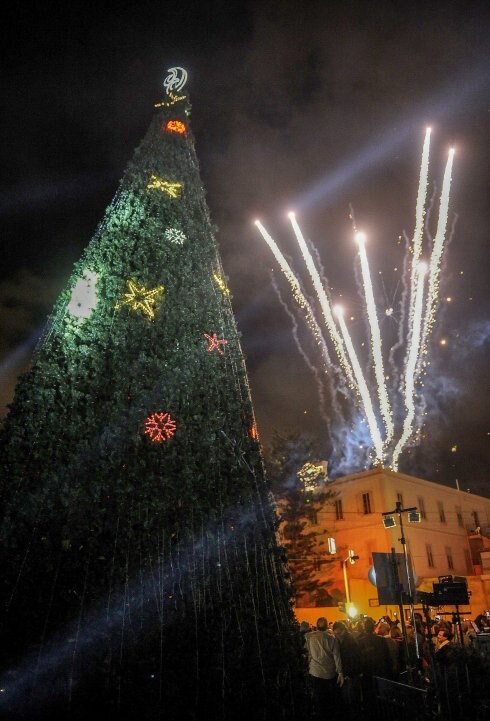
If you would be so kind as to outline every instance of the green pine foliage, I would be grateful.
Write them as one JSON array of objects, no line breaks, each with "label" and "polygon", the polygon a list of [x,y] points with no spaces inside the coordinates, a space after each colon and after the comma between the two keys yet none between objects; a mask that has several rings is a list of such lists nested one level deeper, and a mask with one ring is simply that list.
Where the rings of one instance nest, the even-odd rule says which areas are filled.
[{"label": "green pine foliage", "polygon": [[[326,475],[318,463],[319,453],[315,443],[306,435],[300,432],[282,434],[275,432],[267,457],[267,469],[277,501],[281,520],[280,529],[292,573],[297,606],[317,606],[338,605],[328,592],[333,582],[330,577],[330,569],[333,559],[328,557],[327,530],[316,528],[316,514],[333,496],[332,492],[325,488]],[[309,475],[306,489],[301,473],[306,464],[312,464],[314,470]]]},{"label": "green pine foliage", "polygon": [[[189,121],[190,105],[186,99],[156,112],[147,134],[128,166],[115,197],[56,304],[30,370],[21,380],[0,438],[1,544],[1,685],[5,688],[0,703],[14,718],[65,719],[239,719],[279,719],[302,718],[304,661],[291,607],[291,589],[284,558],[275,538],[276,525],[258,443],[252,431],[254,418],[242,352],[228,295],[216,280],[223,275],[199,173]],[[154,304],[155,318],[124,303],[128,279],[147,289],[165,288]],[[81,318],[73,310],[72,295],[89,272],[96,281],[96,304]],[[176,425],[174,436],[156,443],[145,432],[145,421],[155,412],[169,413]],[[182,185],[181,197],[173,198],[158,188],[147,189],[152,176]],[[209,351],[205,333],[227,340],[221,352]],[[186,134],[166,132],[165,125],[170,118],[187,124]]]}]

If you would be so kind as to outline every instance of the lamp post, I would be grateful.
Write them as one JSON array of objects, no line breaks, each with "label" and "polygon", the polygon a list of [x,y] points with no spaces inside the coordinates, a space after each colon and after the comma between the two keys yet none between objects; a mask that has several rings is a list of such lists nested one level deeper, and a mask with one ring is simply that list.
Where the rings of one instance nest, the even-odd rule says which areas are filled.
[{"label": "lamp post", "polygon": [[[393,528],[396,524],[393,516],[397,515],[400,526],[401,536],[399,540],[402,546],[407,580],[408,598],[414,633],[415,648],[417,659],[420,659],[420,653],[414,608],[414,598],[412,584],[412,577],[410,571],[406,541],[403,524],[403,520],[402,513],[408,513],[408,522],[412,523],[421,521],[421,516],[416,507],[403,508],[401,502],[397,500],[395,510],[382,513],[383,519],[383,525],[387,528]],[[402,596],[402,590],[399,595]]]},{"label": "lamp post", "polygon": [[351,604],[347,571],[347,565],[349,562],[352,566],[359,558],[359,556],[355,554],[354,550],[349,549],[347,558],[341,560],[341,564],[343,572],[343,576],[345,589],[346,600],[346,604]]}]

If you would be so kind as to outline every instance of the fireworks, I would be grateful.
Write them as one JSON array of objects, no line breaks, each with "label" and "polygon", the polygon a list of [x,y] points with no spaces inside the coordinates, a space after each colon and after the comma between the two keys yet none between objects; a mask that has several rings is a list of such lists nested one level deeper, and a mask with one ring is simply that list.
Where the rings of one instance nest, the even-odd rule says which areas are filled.
[{"label": "fireworks", "polygon": [[[424,219],[427,200],[427,188],[429,165],[430,127],[425,133],[416,207],[414,232],[404,264],[404,291],[399,314],[391,306],[380,315],[393,319],[399,315],[397,341],[389,350],[389,362],[394,371],[390,390],[388,387],[383,354],[383,342],[366,247],[366,236],[356,231],[366,314],[369,328],[372,370],[376,386],[377,407],[375,407],[367,378],[363,371],[343,315],[343,310],[338,306],[333,310],[326,284],[322,278],[294,214],[288,214],[316,296],[325,328],[323,332],[299,279],[273,239],[259,220],[254,222],[272,251],[293,292],[293,297],[306,316],[307,323],[319,346],[325,348],[323,355],[325,363],[331,363],[326,346],[327,340],[333,347],[337,361],[336,371],[343,374],[353,402],[361,411],[367,425],[371,441],[371,459],[397,470],[401,453],[420,432],[423,400],[420,379],[427,365],[428,342],[435,322],[438,304],[442,257],[445,249],[450,189],[454,150],[450,149],[442,185],[436,234],[433,241],[428,264],[421,262],[424,249]],[[395,352],[405,345],[405,356],[399,369],[394,366]],[[394,397],[391,403],[389,390]]]}]

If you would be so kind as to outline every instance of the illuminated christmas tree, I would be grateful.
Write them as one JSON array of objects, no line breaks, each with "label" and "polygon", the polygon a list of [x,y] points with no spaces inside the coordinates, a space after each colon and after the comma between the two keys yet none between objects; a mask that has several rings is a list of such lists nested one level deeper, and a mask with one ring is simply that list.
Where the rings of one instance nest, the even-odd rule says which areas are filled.
[{"label": "illuminated christmas tree", "polygon": [[185,91],[186,71],[173,67],[165,81],[166,93],[103,219],[56,304],[30,370],[20,382],[0,439],[0,468],[3,517],[1,529],[1,705],[12,718],[67,719],[242,719],[272,719],[301,718],[303,661],[292,614],[287,570],[275,537],[276,523],[264,475],[244,362],[227,289],[210,222],[189,125],[190,107]]}]

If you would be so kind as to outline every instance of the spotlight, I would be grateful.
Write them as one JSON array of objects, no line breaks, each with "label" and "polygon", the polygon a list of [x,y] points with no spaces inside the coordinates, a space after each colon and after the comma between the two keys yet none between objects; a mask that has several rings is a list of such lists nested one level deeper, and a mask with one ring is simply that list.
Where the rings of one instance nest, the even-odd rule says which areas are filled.
[{"label": "spotlight", "polygon": [[420,523],[421,521],[421,513],[415,510],[413,510],[409,512],[408,517],[408,522],[411,523]]}]

